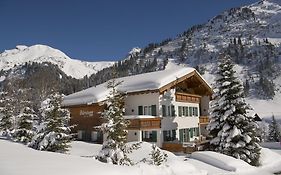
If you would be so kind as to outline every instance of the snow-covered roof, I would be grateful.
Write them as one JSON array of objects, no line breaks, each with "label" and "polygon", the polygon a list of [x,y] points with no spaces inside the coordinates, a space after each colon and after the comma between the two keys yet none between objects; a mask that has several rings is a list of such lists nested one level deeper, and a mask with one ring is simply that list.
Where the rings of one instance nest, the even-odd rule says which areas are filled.
[{"label": "snow-covered roof", "polygon": [[127,119],[151,119],[158,118],[160,117],[148,115],[125,115],[124,118]]},{"label": "snow-covered roof", "polygon": [[[172,82],[177,80],[177,79],[195,71],[197,71],[193,68],[175,64],[170,61],[165,70],[147,73],[136,75],[124,77],[116,79],[117,82],[122,82],[117,88],[117,90],[128,93],[135,92],[150,90],[156,90]],[[63,101],[63,106],[70,106],[87,104],[91,104],[104,101],[109,93],[109,89],[107,89],[107,82],[104,83],[81,91],[80,91],[70,95],[66,96]]]}]

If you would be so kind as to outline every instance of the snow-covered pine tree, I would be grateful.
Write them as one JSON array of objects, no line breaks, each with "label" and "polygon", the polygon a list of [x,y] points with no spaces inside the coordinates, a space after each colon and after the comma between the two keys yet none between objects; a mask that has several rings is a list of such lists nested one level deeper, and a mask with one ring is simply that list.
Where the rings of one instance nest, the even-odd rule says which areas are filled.
[{"label": "snow-covered pine tree", "polygon": [[235,71],[233,69],[233,64],[229,56],[225,56],[220,59],[220,61],[217,73],[218,74],[214,91],[213,99],[211,103],[210,118],[210,122],[207,128],[210,134],[213,138],[210,142],[210,148],[215,151],[243,160],[252,165],[258,166],[259,162],[260,152],[259,139],[256,133],[257,125],[252,116],[249,116],[247,112],[250,108],[245,102],[242,83],[239,80],[235,75]]},{"label": "snow-covered pine tree", "polygon": [[35,149],[47,151],[58,152],[63,152],[67,151],[69,147],[69,143],[71,140],[71,136],[70,131],[71,127],[69,125],[70,114],[68,110],[64,109],[62,109],[60,105],[62,100],[62,96],[56,93],[49,96],[51,97],[43,102],[42,103],[42,107],[41,107],[43,119],[43,123],[39,126],[38,131],[34,137],[33,136],[32,142],[28,145],[31,147]]},{"label": "snow-covered pine tree", "polygon": [[6,92],[2,92],[0,95],[0,131],[1,131],[3,136],[5,136],[9,138],[11,138],[11,131],[12,131],[14,127],[13,116],[13,108],[12,101],[8,96]]},{"label": "snow-covered pine tree", "polygon": [[268,141],[274,142],[278,142],[281,137],[280,129],[278,125],[274,115],[272,115],[272,119],[270,124],[269,125]]},{"label": "snow-covered pine tree", "polygon": [[104,141],[102,148],[98,155],[95,157],[99,160],[103,162],[116,164],[119,165],[132,165],[133,163],[129,158],[127,154],[131,152],[139,147],[139,143],[133,144],[130,146],[126,146],[127,132],[127,127],[129,123],[123,116],[125,111],[124,106],[124,101],[125,95],[117,90],[117,86],[121,84],[121,82],[117,82],[113,79],[108,82],[107,87],[110,91],[105,103],[105,108],[101,115],[105,122],[100,127],[101,131],[105,134],[106,138]]},{"label": "snow-covered pine tree", "polygon": [[151,164],[154,165],[159,166],[163,164],[163,162],[166,162],[167,160],[168,155],[166,153],[162,152],[161,152],[160,148],[159,148],[154,144],[152,144],[152,150],[150,154],[149,154],[151,157]]},{"label": "snow-covered pine tree", "polygon": [[38,117],[37,116],[34,111],[30,108],[29,107],[25,107],[22,111],[18,116],[18,125],[13,134],[13,137],[15,141],[17,141],[21,142],[25,144],[28,144],[31,140],[35,133],[35,132],[33,129],[33,120]]}]

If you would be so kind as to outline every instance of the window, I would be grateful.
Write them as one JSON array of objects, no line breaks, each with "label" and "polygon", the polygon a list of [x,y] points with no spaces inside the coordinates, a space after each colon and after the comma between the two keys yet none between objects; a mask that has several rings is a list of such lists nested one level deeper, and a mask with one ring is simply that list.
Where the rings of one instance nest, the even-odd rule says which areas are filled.
[{"label": "window", "polygon": [[186,116],[185,109],[187,107],[182,107],[182,115],[185,116]]},{"label": "window", "polygon": [[148,115],[149,111],[148,113],[148,106],[144,106],[144,110],[143,114],[146,115]]},{"label": "window", "polygon": [[142,141],[151,142],[157,142],[157,131],[142,131]]},{"label": "window", "polygon": [[167,131],[163,131],[163,137],[164,141],[172,141],[176,140],[176,130],[165,130]]},{"label": "window", "polygon": [[189,116],[192,116],[193,112],[193,107],[189,107]]},{"label": "window", "polygon": [[139,106],[138,109],[139,110],[138,113],[140,115],[149,115],[156,116],[156,105],[152,105],[150,106]]},{"label": "window", "polygon": [[186,129],[181,129],[179,130],[180,138],[180,142],[189,142],[190,139],[189,134],[189,128],[184,128]]},{"label": "window", "polygon": [[162,105],[162,116],[165,117],[167,116],[166,111],[166,106],[164,105]]},{"label": "window", "polygon": [[92,139],[91,140],[95,142],[98,140],[98,132],[96,131],[92,131],[92,136],[91,134]]},{"label": "window", "polygon": [[178,106],[178,116],[189,116],[188,110],[189,111],[187,106]]},{"label": "window", "polygon": [[85,131],[81,130],[78,130],[78,140],[83,140],[83,136],[85,135]]},{"label": "window", "polygon": [[185,107],[185,115],[188,116],[188,107]]},{"label": "window", "polygon": [[194,116],[198,116],[198,108],[196,107],[192,107],[192,115]]}]

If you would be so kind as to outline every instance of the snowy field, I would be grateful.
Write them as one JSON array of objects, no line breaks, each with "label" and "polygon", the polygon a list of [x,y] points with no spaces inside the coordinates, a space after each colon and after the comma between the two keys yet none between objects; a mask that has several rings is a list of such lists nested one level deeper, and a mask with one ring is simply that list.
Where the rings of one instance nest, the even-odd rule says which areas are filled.
[{"label": "snowy field", "polygon": [[[261,160],[262,166],[258,168],[250,166],[242,161],[223,155],[213,152],[198,152],[194,153],[187,158],[186,156],[177,156],[167,151],[168,156],[168,160],[164,165],[159,167],[142,163],[138,163],[137,165],[131,167],[106,164],[100,162],[92,158],[95,154],[96,155],[101,147],[100,145],[76,141],[72,143],[72,147],[68,154],[63,154],[39,151],[31,149],[23,145],[2,139],[0,139],[0,175],[61,175],[65,174],[70,175],[86,175],[90,174],[117,175],[182,175],[204,175],[208,174],[213,175],[223,174],[228,175],[232,175],[236,174],[247,175],[253,174],[258,175],[265,175],[281,171],[281,150],[278,155],[278,150],[274,152],[267,148],[262,148],[262,158]],[[151,150],[151,145],[147,143],[143,143],[142,148],[132,153],[130,156],[134,162],[138,162],[144,158],[148,157]]]}]

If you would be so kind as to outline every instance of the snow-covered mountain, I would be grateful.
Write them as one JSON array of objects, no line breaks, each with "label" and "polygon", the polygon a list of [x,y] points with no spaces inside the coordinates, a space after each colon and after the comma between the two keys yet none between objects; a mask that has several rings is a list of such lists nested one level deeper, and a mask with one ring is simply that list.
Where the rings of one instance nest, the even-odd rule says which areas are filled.
[{"label": "snow-covered mountain", "polygon": [[[237,74],[244,83],[248,101],[253,107],[256,112],[262,117],[269,117],[273,114],[281,117],[281,111],[278,106],[281,106],[281,12],[281,0],[262,0],[262,1],[243,7],[233,8],[222,13],[209,20],[207,23],[191,27],[174,39],[167,39],[160,43],[151,43],[146,47],[137,52],[139,54],[130,54],[125,60],[131,64],[132,60],[136,60],[136,65],[143,63],[143,65],[156,59],[158,64],[155,70],[162,69],[166,64],[168,59],[173,59],[181,63],[184,63],[197,68],[210,84],[214,83],[216,69],[219,57],[226,54],[231,56],[236,65]],[[128,74],[139,70],[129,69]]]},{"label": "snow-covered mountain", "polygon": [[72,59],[65,54],[61,51],[45,45],[34,45],[29,47],[21,45],[15,47],[15,49],[7,50],[0,54],[0,70],[7,70],[15,66],[23,65],[26,63],[38,62],[37,63],[49,62],[53,64],[58,66],[65,74],[77,79],[83,78],[86,75],[90,76],[98,71],[110,66],[114,64],[114,62],[89,62]]}]

